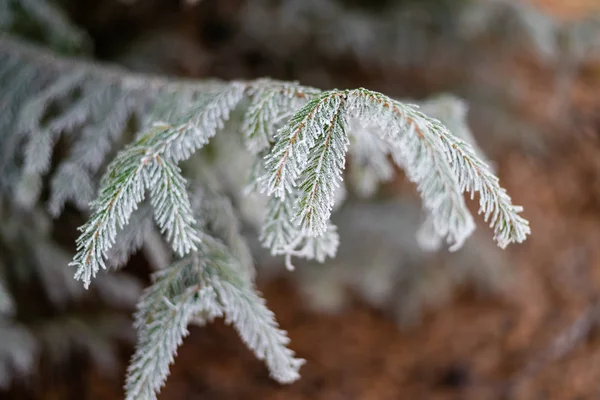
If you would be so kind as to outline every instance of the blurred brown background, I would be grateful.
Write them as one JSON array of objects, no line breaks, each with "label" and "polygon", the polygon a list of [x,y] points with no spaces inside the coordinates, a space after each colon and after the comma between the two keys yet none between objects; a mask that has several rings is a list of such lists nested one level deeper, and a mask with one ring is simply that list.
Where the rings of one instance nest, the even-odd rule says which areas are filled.
[{"label": "blurred brown background", "polygon": [[[139,0],[133,4],[109,0],[71,1],[68,9],[74,20],[91,32],[97,58],[152,72],[163,72],[200,78],[246,79],[267,76],[322,87],[367,87],[393,96],[420,99],[439,92],[451,92],[466,99],[470,106],[469,119],[477,141],[496,166],[501,181],[530,221],[533,235],[525,243],[506,250],[512,275],[510,284],[498,293],[480,293],[470,285],[458,286],[444,302],[427,309],[419,322],[402,330],[384,311],[372,308],[350,292],[351,305],[335,315],[310,310],[289,273],[260,283],[269,304],[292,339],[291,347],[307,361],[299,382],[283,387],[270,380],[262,364],[246,349],[232,329],[219,322],[204,328],[192,328],[174,364],[160,399],[506,399],[600,399],[600,165],[600,52],[574,55],[563,48],[560,53],[545,52],[542,41],[524,41],[522,33],[512,38],[509,31],[470,40],[458,34],[451,15],[461,1],[426,0],[407,19],[418,21],[415,36],[407,36],[405,52],[396,56],[383,48],[366,55],[364,47],[334,46],[324,30],[315,32],[310,24],[301,30],[301,15],[282,25],[271,17],[272,26],[253,26],[247,10],[255,6],[251,0],[150,1]],[[5,398],[76,399],[122,399],[122,382],[131,348],[123,347],[121,368],[112,375],[100,372],[82,360],[73,360],[71,367],[36,377],[33,391],[17,386]],[[529,0],[528,4],[559,26],[590,17],[600,10],[598,0]],[[377,18],[396,3],[392,1],[347,0],[344,6]],[[277,10],[279,2],[260,1],[260,7]],[[401,177],[388,190],[405,190]],[[477,230],[491,238],[484,225]]]}]

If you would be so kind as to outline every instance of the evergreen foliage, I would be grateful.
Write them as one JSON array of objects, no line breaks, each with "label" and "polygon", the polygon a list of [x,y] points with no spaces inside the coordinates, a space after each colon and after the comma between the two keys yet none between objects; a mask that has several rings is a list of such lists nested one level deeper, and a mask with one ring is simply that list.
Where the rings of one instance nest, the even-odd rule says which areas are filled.
[{"label": "evergreen foliage", "polygon": [[[118,363],[117,343],[134,339],[130,321],[120,310],[132,309],[137,302],[142,289],[140,283],[131,277],[120,273],[108,274],[99,277],[90,291],[86,292],[73,277],[72,271],[66,267],[72,255],[60,245],[52,234],[52,221],[44,210],[38,207],[28,210],[9,206],[4,198],[0,203],[0,213],[3,223],[0,229],[0,346],[0,387],[6,388],[15,380],[29,378],[36,369],[42,356],[52,366],[60,366],[73,355],[86,354],[97,367],[104,371],[113,371]],[[90,306],[84,314],[78,306],[82,303]]]},{"label": "evergreen foliage", "polygon": [[[11,210],[35,210],[45,188],[49,191],[48,211],[58,217],[68,202],[90,216],[80,228],[76,254],[71,263],[85,288],[94,287],[107,276],[99,271],[123,265],[134,251],[151,247],[150,260],[157,270],[138,303],[136,316],[137,346],[128,371],[126,390],[128,399],[153,399],[166,380],[170,366],[191,322],[205,323],[222,316],[237,329],[243,341],[266,363],[272,377],[283,384],[297,380],[302,362],[288,347],[289,340],[255,287],[252,257],[241,231],[239,204],[233,204],[207,171],[198,171],[196,167],[230,160],[213,160],[215,136],[239,138],[255,166],[245,177],[248,195],[263,197],[259,214],[264,216],[260,234],[262,245],[274,255],[284,255],[288,268],[293,268],[292,256],[322,262],[335,256],[339,243],[337,228],[330,220],[332,212],[344,201],[344,172],[348,156],[352,165],[351,182],[388,181],[399,166],[416,185],[428,216],[419,236],[422,246],[434,249],[444,239],[452,251],[460,248],[476,227],[462,193],[479,194],[480,212],[493,229],[496,242],[501,248],[524,241],[531,230],[487,163],[478,155],[465,134],[453,135],[442,122],[420,111],[419,107],[367,89],[321,90],[296,83],[265,79],[246,81],[198,81],[137,74],[124,69],[82,59],[64,58],[7,35],[0,37],[0,102],[6,109],[0,117],[0,194],[9,201]],[[4,302],[0,286],[0,309],[10,309],[10,296]],[[159,231],[171,250],[163,252]],[[66,155],[53,165],[58,150]],[[0,0],[0,9],[14,3]],[[455,112],[461,121],[461,106]]]}]

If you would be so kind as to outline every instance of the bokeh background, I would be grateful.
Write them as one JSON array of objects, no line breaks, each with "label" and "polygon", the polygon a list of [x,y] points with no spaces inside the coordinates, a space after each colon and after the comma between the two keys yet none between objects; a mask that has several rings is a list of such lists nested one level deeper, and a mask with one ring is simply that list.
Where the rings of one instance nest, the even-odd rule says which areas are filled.
[{"label": "bokeh background", "polygon": [[[67,0],[66,13],[91,37],[91,55],[99,60],[122,64],[134,70],[198,78],[249,79],[267,76],[327,89],[365,87],[396,97],[421,100],[447,92],[466,100],[469,122],[478,144],[492,162],[503,184],[531,223],[532,235],[526,242],[503,251],[496,248],[484,223],[461,252],[425,254],[416,251],[413,239],[420,211],[412,189],[402,175],[384,187],[374,200],[345,208],[337,218],[344,246],[336,260],[325,265],[306,265],[294,272],[284,271],[279,260],[268,260],[257,253],[260,289],[292,340],[291,347],[306,360],[301,380],[287,387],[276,384],[231,328],[219,322],[205,327],[192,327],[171,371],[160,399],[377,399],[600,399],[600,17],[598,0],[169,0]],[[121,299],[114,304],[69,306],[19,307],[19,318],[45,332],[46,348],[29,376],[7,384],[0,397],[10,399],[119,399],[132,344],[128,325],[133,299]],[[122,272],[142,283],[124,287],[134,299],[150,270],[140,254]],[[35,283],[21,290],[17,303],[35,303],[41,288]],[[95,329],[107,329],[102,316],[112,315],[101,348],[93,343]],[[73,222],[63,217],[64,230],[73,229]],[[97,318],[91,323],[81,324],[84,318]]]}]

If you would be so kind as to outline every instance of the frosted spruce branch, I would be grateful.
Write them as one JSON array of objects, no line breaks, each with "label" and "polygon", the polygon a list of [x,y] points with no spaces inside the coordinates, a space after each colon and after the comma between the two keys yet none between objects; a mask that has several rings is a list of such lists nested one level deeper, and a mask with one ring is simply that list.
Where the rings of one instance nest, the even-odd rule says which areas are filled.
[{"label": "frosted spruce branch", "polygon": [[188,195],[185,186],[185,181],[175,163],[189,157],[195,151],[205,145],[221,126],[230,111],[240,99],[240,85],[233,84],[231,90],[215,95],[212,103],[204,106],[192,118],[176,125],[157,123],[145,134],[141,135],[133,145],[119,155],[109,167],[107,174],[103,179],[100,197],[94,204],[94,212],[89,222],[81,229],[83,233],[78,240],[78,252],[73,262],[78,268],[76,278],[82,279],[87,286],[100,268],[105,268],[105,258],[116,237],[117,231],[127,224],[132,213],[144,197],[144,189],[150,190],[151,203],[154,208],[157,222],[171,243],[175,252],[182,256],[196,249],[196,244],[199,240],[198,235],[193,226],[194,220]]},{"label": "frosted spruce branch", "polygon": [[[112,163],[101,184],[100,196],[94,203],[92,218],[82,229],[74,264],[78,267],[77,277],[87,283],[105,265],[104,260],[118,230],[127,223],[130,215],[149,189],[157,212],[157,221],[178,254],[184,255],[195,248],[196,241],[183,178],[175,165],[204,146],[223,125],[231,113],[245,97],[251,100],[241,129],[248,148],[256,153],[268,144],[270,148],[264,167],[267,172],[260,179],[268,194],[280,198],[297,192],[290,223],[294,230],[291,242],[297,245],[306,237],[319,237],[326,231],[337,188],[341,182],[346,153],[354,133],[348,129],[350,119],[357,119],[376,128],[375,135],[389,145],[389,154],[417,185],[438,234],[446,238],[453,248],[458,248],[475,226],[460,194],[464,190],[482,191],[481,205],[495,230],[497,242],[503,246],[512,241],[522,241],[528,232],[528,226],[494,179],[486,164],[479,160],[468,144],[453,137],[439,121],[427,117],[413,107],[367,89],[320,91],[295,84],[268,80],[228,83],[218,82],[185,85],[179,81],[133,74],[125,71],[78,62],[68,65],[72,79],[50,85],[40,99],[54,98],[60,95],[61,87],[70,92],[78,79],[102,80],[134,103],[137,98],[143,103],[147,130]],[[38,117],[27,120],[24,106],[18,126],[27,126],[33,148],[39,148],[37,131],[44,132]],[[33,49],[25,48],[25,58],[32,57],[35,65],[48,63],[55,68],[64,61],[44,54],[37,60]],[[37,110],[49,101],[38,100],[30,106]],[[24,170],[40,172],[47,168],[28,165]],[[290,254],[297,250],[287,244],[285,252]],[[82,111],[72,115],[86,115],[88,107],[81,107]],[[61,126],[70,126],[63,116]],[[43,115],[42,110],[32,115]]]},{"label": "frosted spruce branch", "polygon": [[135,316],[135,326],[138,332],[138,342],[136,351],[132,358],[126,382],[127,399],[149,399],[156,398],[155,393],[163,386],[169,371],[169,366],[174,360],[177,348],[181,345],[183,338],[188,335],[187,326],[191,319],[201,313],[205,315],[204,319],[208,320],[221,315],[221,311],[217,303],[216,294],[213,288],[202,284],[199,278],[195,282],[191,279],[190,262],[186,260],[175,264],[154,275],[154,284],[144,292],[138,304],[138,311]]},{"label": "frosted spruce branch", "polygon": [[295,358],[294,352],[286,347],[289,342],[285,331],[279,329],[273,315],[251,283],[238,275],[237,260],[220,241],[208,236],[201,246],[200,253],[188,256],[154,275],[155,282],[143,295],[136,314],[136,324],[139,340],[129,368],[125,389],[127,399],[155,399],[168,374],[168,369],[184,337],[188,335],[187,326],[192,319],[197,323],[209,322],[216,317],[224,316],[227,323],[233,324],[248,347],[253,350],[258,358],[265,361],[272,377],[282,383],[289,383],[299,378],[298,370],[305,360]]},{"label": "frosted spruce branch", "polygon": [[[406,171],[407,177],[416,184],[428,216],[423,234],[436,243],[444,238],[453,250],[459,248],[476,227],[463,198],[463,191],[480,192],[480,210],[492,227],[499,246],[525,240],[530,228],[490,169],[467,142],[451,134],[441,122],[420,112],[417,107],[367,89],[323,91],[294,83],[267,79],[229,82],[184,80],[139,74],[98,63],[60,58],[22,42],[0,37],[0,82],[7,90],[0,93],[0,103],[10,105],[0,117],[0,152],[0,183],[19,173],[23,183],[20,197],[33,205],[51,167],[52,153],[61,135],[68,135],[71,145],[50,181],[50,209],[57,215],[68,200],[90,214],[77,241],[77,251],[71,263],[87,288],[101,269],[124,263],[128,255],[148,240],[132,223],[147,226],[150,213],[178,259],[172,266],[159,272],[139,304],[137,318],[139,342],[127,377],[128,398],[153,398],[165,380],[175,352],[187,332],[188,322],[223,316],[237,328],[246,344],[268,365],[272,377],[283,383],[296,380],[301,363],[287,347],[288,340],[254,287],[253,263],[232,206],[222,201],[224,193],[202,181],[186,179],[194,165],[210,165],[212,153],[207,147],[215,135],[236,135],[255,162],[250,193],[266,193],[260,242],[275,255],[284,255],[288,267],[292,267],[292,256],[321,261],[335,256],[339,242],[337,229],[330,221],[331,212],[343,201],[345,158],[360,160],[353,167],[372,169],[379,180],[389,179],[394,170],[392,162]],[[97,189],[98,195],[87,210],[85,206],[90,193]],[[138,207],[145,208],[137,219],[133,214]],[[110,154],[119,151],[105,169]],[[99,183],[95,178],[102,169],[104,173]],[[115,244],[120,231],[123,241]]]},{"label": "frosted spruce branch", "polygon": [[[283,199],[299,190],[300,194],[295,201],[293,223],[308,236],[318,237],[324,233],[333,205],[333,192],[339,182],[349,135],[344,128],[350,119],[356,118],[377,128],[376,134],[390,146],[389,152],[400,167],[404,167],[409,178],[417,184],[425,205],[433,217],[433,224],[440,235],[447,238],[453,249],[459,248],[475,227],[462,195],[463,191],[473,189],[481,192],[481,206],[487,217],[491,214],[498,217],[491,221],[496,233],[496,239],[502,248],[511,242],[521,242],[529,232],[528,223],[517,214],[520,210],[511,204],[510,199],[499,186],[492,186],[498,181],[490,178],[492,174],[486,164],[478,158],[467,143],[453,136],[439,121],[426,117],[416,107],[399,102],[381,94],[364,89],[341,91],[336,90],[323,93],[309,102],[278,132],[277,140],[265,162],[266,172],[261,179],[268,194]],[[338,164],[332,163],[327,156],[332,153]],[[281,214],[275,212],[270,214],[275,218]],[[271,235],[270,242],[275,242]]]},{"label": "frosted spruce branch", "polygon": [[309,260],[316,260],[322,264],[326,258],[334,258],[339,244],[339,237],[336,226],[329,222],[323,235],[316,237],[310,236],[300,231],[294,221],[293,209],[297,198],[297,192],[283,198],[271,197],[267,205],[267,213],[264,224],[261,230],[260,239],[264,246],[270,249],[272,256],[285,255],[285,264],[288,270],[293,270],[292,257],[297,257]]}]

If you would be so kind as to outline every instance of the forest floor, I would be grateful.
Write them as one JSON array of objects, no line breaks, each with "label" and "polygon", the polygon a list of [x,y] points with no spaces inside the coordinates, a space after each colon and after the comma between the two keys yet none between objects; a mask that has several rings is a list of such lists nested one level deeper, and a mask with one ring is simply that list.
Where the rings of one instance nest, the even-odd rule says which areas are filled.
[{"label": "forest floor", "polygon": [[[269,304],[291,337],[291,347],[308,362],[302,369],[302,380],[288,386],[280,386],[270,379],[265,368],[245,347],[233,329],[220,322],[201,328],[194,327],[181,349],[160,399],[232,400],[237,399],[291,400],[300,399],[322,400],[473,399],[600,399],[600,217],[600,95],[599,67],[595,67],[579,75],[569,94],[569,119],[564,129],[546,140],[547,148],[543,154],[535,155],[516,149],[496,159],[501,180],[516,202],[523,205],[534,232],[527,242],[508,250],[516,265],[516,279],[512,290],[500,299],[481,299],[466,290],[458,294],[453,302],[429,314],[418,327],[403,332],[387,317],[357,301],[343,314],[333,316],[320,314],[307,310],[291,282],[281,279],[260,284]],[[85,379],[75,387],[69,381],[44,384],[44,400],[73,398],[107,400],[123,398],[121,385],[128,357],[124,353],[122,369],[113,377],[106,377],[93,370],[84,373]],[[596,0],[531,0],[558,16],[574,18],[600,7]],[[531,77],[532,87],[545,88],[547,82],[535,67],[525,65],[517,72]],[[528,98],[532,107],[546,95],[542,89]]]}]

